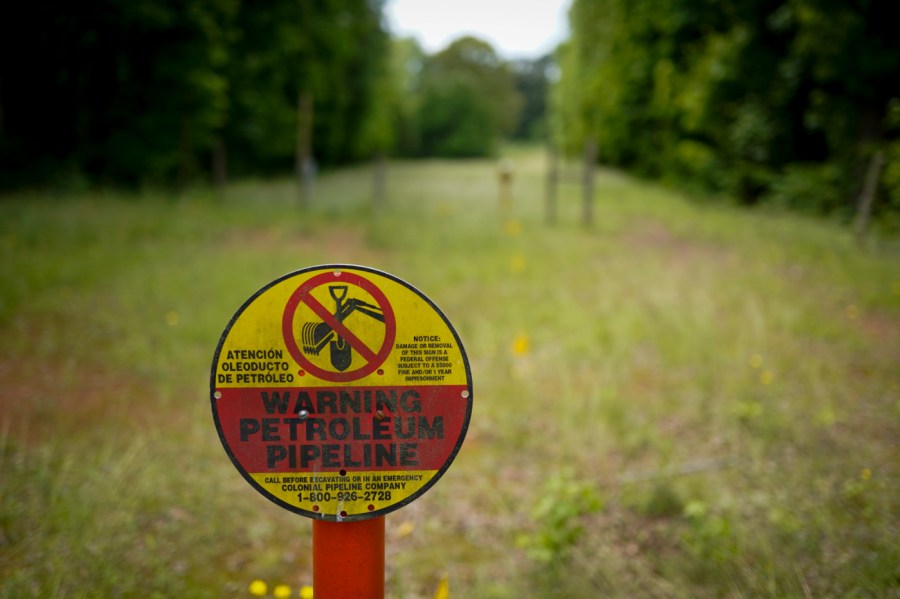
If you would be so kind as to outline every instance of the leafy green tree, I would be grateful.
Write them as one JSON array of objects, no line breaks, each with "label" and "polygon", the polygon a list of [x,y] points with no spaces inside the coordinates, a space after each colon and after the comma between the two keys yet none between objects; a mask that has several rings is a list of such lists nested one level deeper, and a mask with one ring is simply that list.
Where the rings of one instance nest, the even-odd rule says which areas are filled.
[{"label": "leafy green tree", "polygon": [[64,172],[82,172],[95,179],[124,182],[190,179],[199,171],[198,158],[213,145],[214,131],[225,121],[228,83],[222,71],[228,51],[228,35],[237,4],[236,0],[133,0],[95,0],[83,2],[19,3],[2,18],[2,89],[0,95],[3,116],[0,140],[0,180],[10,185],[23,179],[47,180]]},{"label": "leafy green tree", "polygon": [[890,2],[883,0],[610,0],[575,0],[570,15],[572,38],[560,51],[562,79],[554,91],[555,134],[566,148],[575,149],[589,136],[597,139],[602,160],[651,176],[692,182],[735,195],[748,204],[765,199],[821,210],[848,210],[860,184],[867,157],[894,134],[887,123],[890,99],[900,97],[900,39],[893,31]]},{"label": "leafy green tree", "polygon": [[390,102],[390,114],[395,145],[394,150],[399,155],[409,157],[419,156],[421,152],[421,133],[419,120],[419,108],[421,104],[421,78],[426,58],[426,54],[414,38],[401,38],[392,41],[389,76]]},{"label": "leafy green tree", "polygon": [[224,146],[236,172],[289,171],[297,148],[298,98],[306,92],[315,99],[315,152],[321,162],[332,163],[356,159],[385,141],[386,127],[375,126],[377,84],[386,66],[388,37],[382,26],[381,0],[274,0],[265,3],[243,0],[86,0],[82,2],[18,3],[8,8],[0,24],[0,186],[43,183],[66,177],[121,184],[188,182],[206,175],[212,158]]},{"label": "leafy green tree", "polygon": [[512,65],[516,88],[522,98],[522,107],[519,119],[513,134],[514,138],[526,140],[544,140],[546,133],[546,119],[550,77],[556,66],[552,55],[548,55],[536,60],[523,60],[515,61]]},{"label": "leafy green tree", "polygon": [[323,163],[334,163],[359,157],[367,151],[360,139],[374,139],[368,121],[374,113],[376,83],[387,56],[387,35],[382,29],[380,3],[369,3],[364,0],[330,0],[326,2],[305,2],[294,0],[280,0],[262,5],[242,3],[238,20],[242,27],[235,42],[230,70],[232,110],[225,132],[230,159],[239,171],[285,171],[293,164],[297,141],[298,97],[305,93],[312,96],[314,120],[313,143],[315,156]]},{"label": "leafy green tree", "polygon": [[418,120],[421,133],[421,147],[424,154],[458,157],[490,155],[494,150],[497,142],[503,137],[511,134],[517,122],[521,99],[514,85],[513,74],[488,43],[472,37],[464,37],[454,42],[444,50],[426,59],[421,76],[421,100]]}]

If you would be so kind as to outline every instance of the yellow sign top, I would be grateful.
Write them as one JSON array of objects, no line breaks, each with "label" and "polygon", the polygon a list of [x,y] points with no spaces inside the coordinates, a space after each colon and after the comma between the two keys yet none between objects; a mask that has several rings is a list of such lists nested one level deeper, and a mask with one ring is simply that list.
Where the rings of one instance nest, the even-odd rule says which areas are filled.
[{"label": "yellow sign top", "polygon": [[396,509],[421,495],[442,475],[460,448],[471,415],[472,385],[468,362],[458,335],[440,310],[418,290],[391,275],[363,267],[330,264],[291,273],[260,290],[238,310],[219,342],[212,369],[211,396],[214,419],[224,447],[241,473],[261,494],[289,509],[311,517],[334,520],[352,520],[375,516]]}]

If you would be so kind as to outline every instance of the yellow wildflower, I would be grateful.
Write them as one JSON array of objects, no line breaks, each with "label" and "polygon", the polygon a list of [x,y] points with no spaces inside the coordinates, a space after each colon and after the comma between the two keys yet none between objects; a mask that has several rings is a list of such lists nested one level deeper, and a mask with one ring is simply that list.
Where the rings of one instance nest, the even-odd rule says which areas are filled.
[{"label": "yellow wildflower", "polygon": [[449,587],[448,576],[444,575],[441,579],[434,595],[434,599],[449,599],[450,596],[449,591]]},{"label": "yellow wildflower", "polygon": [[409,535],[415,530],[415,525],[412,521],[408,520],[402,523],[397,527],[396,531],[396,535],[401,538]]},{"label": "yellow wildflower", "polygon": [[287,585],[282,584],[276,586],[273,591],[273,595],[278,599],[288,599],[291,595],[291,588]]},{"label": "yellow wildflower", "polygon": [[251,582],[248,588],[250,594],[260,597],[266,595],[268,589],[267,584],[263,581],[258,579]]},{"label": "yellow wildflower", "polygon": [[524,333],[519,333],[513,341],[512,350],[515,355],[526,355],[529,351],[529,340],[527,335],[523,332]]}]

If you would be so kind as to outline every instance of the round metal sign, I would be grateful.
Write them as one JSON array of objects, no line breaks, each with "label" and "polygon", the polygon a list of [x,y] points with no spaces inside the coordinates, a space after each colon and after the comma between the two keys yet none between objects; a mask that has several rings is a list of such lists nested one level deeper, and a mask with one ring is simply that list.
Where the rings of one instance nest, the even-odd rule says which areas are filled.
[{"label": "round metal sign", "polygon": [[214,420],[222,444],[237,469],[258,492],[283,507],[307,517],[332,521],[353,521],[384,515],[418,498],[444,474],[462,445],[472,411],[472,378],[466,354],[456,331],[435,304],[411,285],[387,273],[360,266],[324,265],[292,272],[262,288],[239,309],[224,331],[216,349],[211,372],[211,401]]}]

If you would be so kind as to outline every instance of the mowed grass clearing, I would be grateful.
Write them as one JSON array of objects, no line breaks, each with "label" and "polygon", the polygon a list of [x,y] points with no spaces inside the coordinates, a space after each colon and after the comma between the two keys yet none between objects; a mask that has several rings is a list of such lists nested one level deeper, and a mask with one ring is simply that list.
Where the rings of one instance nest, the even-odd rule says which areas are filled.
[{"label": "mowed grass clearing", "polygon": [[413,284],[436,302],[454,324],[467,348],[475,383],[475,407],[467,441],[451,469],[427,495],[387,517],[387,596],[430,598],[445,575],[454,597],[558,597],[889,596],[900,593],[900,255],[891,239],[856,246],[846,228],[819,220],[689,201],[667,190],[603,170],[598,174],[594,227],[580,225],[580,188],[563,186],[557,225],[544,224],[544,157],[533,150],[512,150],[516,167],[512,208],[500,208],[495,161],[391,163],[386,208],[372,211],[370,169],[361,167],[324,174],[317,182],[313,205],[301,214],[292,181],[241,181],[219,197],[203,189],[179,194],[20,194],[0,200],[0,478],[0,597],[244,597],[254,579],[298,587],[311,584],[311,523],[261,498],[234,470],[217,437],[209,409],[208,376],[215,344],[234,311],[261,286],[292,270],[322,263],[355,263],[383,269]]}]

